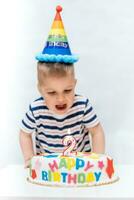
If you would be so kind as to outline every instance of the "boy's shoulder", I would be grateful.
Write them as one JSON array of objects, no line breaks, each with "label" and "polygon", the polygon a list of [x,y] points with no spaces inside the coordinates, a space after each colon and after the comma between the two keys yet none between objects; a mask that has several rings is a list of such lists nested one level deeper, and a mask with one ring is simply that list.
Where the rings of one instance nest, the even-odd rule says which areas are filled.
[{"label": "boy's shoulder", "polygon": [[80,102],[87,103],[89,100],[87,97],[79,94],[75,94],[75,100],[76,102]]},{"label": "boy's shoulder", "polygon": [[41,96],[37,98],[31,102],[30,106],[32,110],[35,109],[42,108],[46,109],[45,108],[47,109],[45,101],[43,97]]},{"label": "boy's shoulder", "polygon": [[83,104],[87,105],[89,101],[89,99],[85,96],[77,94],[75,96],[74,104]]}]

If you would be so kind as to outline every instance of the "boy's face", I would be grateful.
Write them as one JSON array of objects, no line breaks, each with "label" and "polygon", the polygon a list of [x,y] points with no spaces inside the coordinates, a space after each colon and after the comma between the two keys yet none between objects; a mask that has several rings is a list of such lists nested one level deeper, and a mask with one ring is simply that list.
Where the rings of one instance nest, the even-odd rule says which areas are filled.
[{"label": "boy's face", "polygon": [[63,77],[48,76],[45,78],[43,86],[39,87],[39,89],[42,95],[45,99],[47,107],[52,111],[55,113],[60,115],[65,114],[72,105],[74,100],[75,92],[76,79],[75,79],[73,74],[70,73]]}]

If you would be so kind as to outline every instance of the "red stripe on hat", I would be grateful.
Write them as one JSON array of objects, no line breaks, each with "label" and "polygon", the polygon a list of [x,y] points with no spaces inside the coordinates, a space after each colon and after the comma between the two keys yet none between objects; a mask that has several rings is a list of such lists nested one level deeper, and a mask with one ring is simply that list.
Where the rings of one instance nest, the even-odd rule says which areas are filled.
[{"label": "red stripe on hat", "polygon": [[61,16],[59,12],[57,12],[55,17],[54,20],[58,21],[62,21]]}]

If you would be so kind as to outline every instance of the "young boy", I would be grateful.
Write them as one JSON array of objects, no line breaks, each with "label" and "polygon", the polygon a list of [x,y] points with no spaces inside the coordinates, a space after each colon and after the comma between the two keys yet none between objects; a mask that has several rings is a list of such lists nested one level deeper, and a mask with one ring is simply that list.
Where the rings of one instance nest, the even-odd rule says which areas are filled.
[{"label": "young boy", "polygon": [[[58,63],[54,63],[38,62],[37,68],[38,76],[38,87],[41,97],[35,100],[29,107],[29,109],[22,121],[22,124],[20,134],[20,143],[24,158],[25,166],[26,168],[29,164],[29,161],[34,154],[49,153],[59,152],[63,152],[65,148],[62,142],[64,137],[68,134],[68,129],[70,129],[70,134],[74,137],[76,141],[76,145],[74,151],[88,152],[92,151],[98,153],[104,153],[105,143],[104,138],[104,134],[103,129],[88,99],[82,96],[75,94],[76,79],[73,64]],[[36,135],[35,139],[36,147],[36,152],[34,152],[33,147],[32,134],[34,131]],[[90,141],[89,132],[92,140],[92,144],[91,146]]]}]

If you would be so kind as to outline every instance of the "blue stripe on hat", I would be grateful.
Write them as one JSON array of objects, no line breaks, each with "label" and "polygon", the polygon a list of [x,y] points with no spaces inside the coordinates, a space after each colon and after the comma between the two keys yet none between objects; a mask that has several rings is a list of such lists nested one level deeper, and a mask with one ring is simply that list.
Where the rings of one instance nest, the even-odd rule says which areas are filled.
[{"label": "blue stripe on hat", "polygon": [[71,52],[69,47],[67,48],[66,48],[59,46],[48,46],[44,48],[42,54],[46,54],[53,55],[51,54],[58,55],[71,55]]}]

